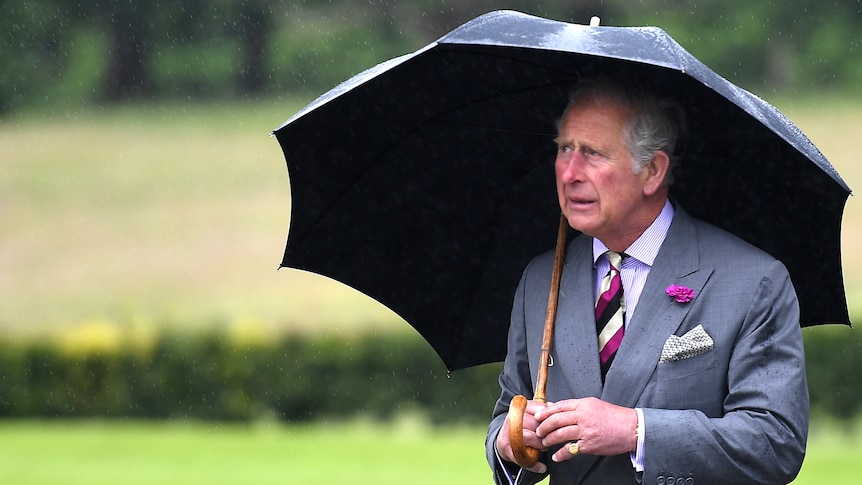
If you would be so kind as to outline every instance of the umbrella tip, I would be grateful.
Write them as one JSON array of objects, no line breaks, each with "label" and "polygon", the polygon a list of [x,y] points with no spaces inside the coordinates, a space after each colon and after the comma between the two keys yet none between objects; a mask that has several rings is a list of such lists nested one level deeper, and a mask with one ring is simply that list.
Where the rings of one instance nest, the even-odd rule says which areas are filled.
[{"label": "umbrella tip", "polygon": [[600,17],[596,16],[592,16],[590,20],[590,27],[596,27],[600,25]]}]

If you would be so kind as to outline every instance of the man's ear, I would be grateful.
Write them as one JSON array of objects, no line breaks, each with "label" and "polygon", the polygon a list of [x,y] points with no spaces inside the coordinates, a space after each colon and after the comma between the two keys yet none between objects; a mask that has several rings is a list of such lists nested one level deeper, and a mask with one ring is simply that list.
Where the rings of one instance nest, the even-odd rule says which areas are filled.
[{"label": "man's ear", "polygon": [[665,186],[664,182],[669,170],[670,162],[667,153],[661,150],[656,150],[653,157],[644,167],[642,173],[644,176],[644,194],[650,196],[655,194],[660,189]]}]

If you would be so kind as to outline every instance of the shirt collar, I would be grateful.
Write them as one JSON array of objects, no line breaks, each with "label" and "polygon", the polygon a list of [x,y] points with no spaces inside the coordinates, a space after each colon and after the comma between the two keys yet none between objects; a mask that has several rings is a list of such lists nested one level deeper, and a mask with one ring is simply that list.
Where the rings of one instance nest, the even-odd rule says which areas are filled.
[{"label": "shirt collar", "polygon": [[[632,257],[649,266],[652,266],[670,227],[674,214],[674,208],[670,202],[666,201],[661,212],[653,222],[625,251],[626,256]],[[609,250],[598,238],[593,238],[593,256],[594,268],[598,261],[599,257]]]}]

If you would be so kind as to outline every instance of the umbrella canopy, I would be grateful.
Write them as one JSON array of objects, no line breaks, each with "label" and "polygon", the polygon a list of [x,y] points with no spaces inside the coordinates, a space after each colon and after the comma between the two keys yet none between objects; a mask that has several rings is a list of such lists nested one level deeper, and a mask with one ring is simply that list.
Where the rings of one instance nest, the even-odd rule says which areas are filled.
[{"label": "umbrella canopy", "polygon": [[390,60],[356,76],[321,96],[274,132],[286,157],[292,196],[290,228],[282,266],[311,271],[338,280],[378,300],[410,323],[434,348],[450,370],[504,359],[511,299],[524,266],[534,256],[553,247],[559,215],[553,173],[555,124],[566,104],[568,90],[581,76],[637,76],[657,91],[676,97],[688,113],[691,136],[670,195],[694,216],[728,230],[785,262],[800,298],[802,325],[849,322],[840,264],[840,221],[849,190],[832,166],[802,132],[772,106],[714,73],[658,28],[590,27],[559,22],[503,10],[478,17],[415,53]]}]

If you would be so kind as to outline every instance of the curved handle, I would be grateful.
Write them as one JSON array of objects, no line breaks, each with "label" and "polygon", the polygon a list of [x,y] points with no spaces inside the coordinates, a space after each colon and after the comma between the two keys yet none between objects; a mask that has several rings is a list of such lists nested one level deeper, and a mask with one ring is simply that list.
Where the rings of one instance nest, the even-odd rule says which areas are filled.
[{"label": "curved handle", "polygon": [[516,464],[523,468],[529,468],[536,464],[540,454],[540,450],[525,445],[523,434],[523,421],[525,409],[528,401],[526,397],[522,395],[515,395],[511,401],[508,413],[509,440]]}]

